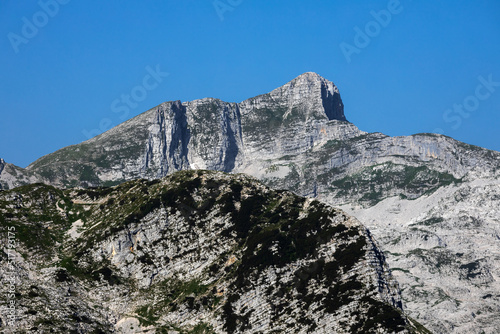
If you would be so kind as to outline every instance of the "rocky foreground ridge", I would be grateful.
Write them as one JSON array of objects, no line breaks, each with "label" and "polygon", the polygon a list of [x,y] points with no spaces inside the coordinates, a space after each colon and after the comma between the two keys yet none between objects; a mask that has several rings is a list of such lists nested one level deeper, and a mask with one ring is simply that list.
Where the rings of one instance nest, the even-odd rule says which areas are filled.
[{"label": "rocky foreground ridge", "polygon": [[338,89],[334,84],[314,73],[306,73],[272,92],[238,103],[229,103],[210,98],[188,102],[166,102],[84,143],[67,147],[39,159],[24,170],[8,164],[0,173],[0,187],[8,188],[36,180],[61,187],[113,185],[139,178],[156,179],[178,170],[205,169],[252,175],[274,189],[286,189],[341,208],[360,219],[373,233],[401,285],[403,301],[409,314],[436,333],[500,333],[500,202],[500,153],[463,143],[442,135],[420,134],[404,137],[390,137],[380,133],[366,133],[347,121]]},{"label": "rocky foreground ridge", "polygon": [[[404,315],[397,284],[388,270],[384,257],[368,231],[355,219],[318,201],[297,196],[290,192],[272,190],[251,177],[207,171],[178,172],[156,181],[136,180],[111,188],[76,189],[62,190],[48,185],[36,184],[0,192],[0,216],[2,245],[7,244],[12,232],[17,242],[15,248],[2,247],[0,277],[15,276],[15,307],[17,319],[13,324],[5,313],[0,314],[0,327],[3,333],[265,333],[426,333],[425,329]],[[3,305],[10,300],[8,288],[5,284],[0,287],[0,299]],[[13,259],[9,268],[7,258]]]}]

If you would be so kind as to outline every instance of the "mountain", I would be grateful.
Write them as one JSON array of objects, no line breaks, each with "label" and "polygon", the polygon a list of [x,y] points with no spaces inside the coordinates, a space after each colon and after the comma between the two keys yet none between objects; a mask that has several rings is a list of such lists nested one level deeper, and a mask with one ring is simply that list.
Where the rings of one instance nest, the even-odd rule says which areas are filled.
[{"label": "mountain", "polygon": [[442,135],[432,134],[419,134],[403,137],[390,137],[380,133],[366,133],[347,121],[338,88],[331,82],[314,73],[306,73],[272,92],[237,103],[229,103],[210,98],[187,102],[166,102],[86,142],[65,148],[41,158],[24,170],[55,186],[108,186],[139,178],[154,180],[179,170],[204,169],[252,175],[274,189],[287,189],[299,195],[311,197],[330,205],[340,207],[366,224],[380,244],[394,273],[401,285],[403,301],[409,314],[436,333],[495,333],[500,331],[500,256],[497,249],[500,232],[499,198],[500,153],[463,143]]},{"label": "mountain", "polygon": [[384,257],[368,231],[355,219],[316,200],[300,197],[290,192],[272,190],[251,177],[210,171],[184,171],[153,181],[135,180],[110,188],[76,189],[63,190],[43,184],[28,185],[0,193],[0,216],[2,241],[15,240],[15,247],[2,250],[1,276],[15,278],[15,297],[7,283],[0,286],[2,302],[14,300],[18,321],[12,325],[5,313],[0,316],[2,331],[69,333],[292,333],[428,333],[423,327],[403,314],[397,283],[388,270]]},{"label": "mountain", "polygon": [[5,189],[11,189],[23,185],[40,182],[44,179],[36,174],[20,167],[7,163],[2,159],[0,157],[0,190]]},{"label": "mountain", "polygon": [[497,178],[464,179],[460,184],[450,184],[413,200],[402,199],[397,196],[388,198],[371,207],[363,208],[354,204],[339,206],[359,218],[370,230],[379,242],[386,256],[393,274],[401,285],[404,304],[410,315],[436,333],[497,333],[500,328],[499,320],[500,308],[500,254],[498,245],[500,240],[500,182]]},{"label": "mountain", "polygon": [[[228,172],[242,170],[252,164],[255,152],[272,154],[307,148],[320,136],[333,139],[360,132],[354,126],[346,122],[338,89],[334,84],[313,73],[306,73],[270,93],[253,98],[240,103],[229,103],[210,98],[182,103],[178,101],[164,103],[86,142],[65,148],[41,158],[26,168],[48,179],[53,184],[63,186],[86,186],[109,185],[141,177],[152,178],[162,177],[174,171],[188,169],[208,169]],[[278,148],[272,138],[278,133],[283,133]],[[295,132],[300,132],[300,138],[294,139]],[[328,130],[329,134],[321,135]]]}]

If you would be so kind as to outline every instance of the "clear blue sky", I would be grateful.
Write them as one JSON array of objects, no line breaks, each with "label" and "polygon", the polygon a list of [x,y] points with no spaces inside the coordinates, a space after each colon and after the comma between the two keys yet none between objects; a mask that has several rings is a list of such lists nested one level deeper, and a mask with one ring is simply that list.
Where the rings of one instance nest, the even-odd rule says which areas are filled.
[{"label": "clear blue sky", "polygon": [[[272,90],[304,72],[313,71],[331,80],[339,87],[345,106],[346,117],[362,130],[397,135],[439,131],[462,141],[500,151],[500,1],[438,1],[432,0],[369,1],[311,0],[307,1],[233,0],[158,0],[140,1],[64,0],[56,7],[53,0],[29,1],[5,0],[0,3],[0,158],[23,167],[36,159],[65,146],[87,140],[85,133],[96,133],[165,101],[174,100],[188,101],[209,96],[235,102]],[[169,76],[147,77],[156,68]],[[122,94],[136,96],[127,102],[121,100]],[[454,104],[465,105],[467,109],[454,109]]]}]

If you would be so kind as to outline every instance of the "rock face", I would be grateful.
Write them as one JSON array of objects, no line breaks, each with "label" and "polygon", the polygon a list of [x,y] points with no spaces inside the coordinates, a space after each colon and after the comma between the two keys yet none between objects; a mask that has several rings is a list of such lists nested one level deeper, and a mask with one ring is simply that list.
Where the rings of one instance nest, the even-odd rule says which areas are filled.
[{"label": "rock face", "polygon": [[15,247],[2,247],[0,275],[5,278],[15,277],[14,291],[9,298],[9,284],[0,285],[2,304],[14,301],[16,320],[12,321],[3,309],[0,315],[1,332],[110,333],[264,333],[279,332],[308,333],[426,333],[425,329],[402,314],[399,289],[387,268],[384,257],[368,231],[355,219],[318,201],[297,196],[287,191],[275,191],[247,176],[205,171],[177,172],[157,181],[135,180],[110,188],[64,190],[41,184],[25,186],[0,193],[0,216],[2,245],[10,244],[9,239],[16,239]]},{"label": "rock face", "polygon": [[7,189],[11,189],[22,185],[40,182],[44,181],[42,177],[33,172],[28,171],[12,164],[7,163],[2,159],[0,157],[0,190]]},{"label": "rock face", "polygon": [[392,196],[371,207],[365,208],[348,205],[342,207],[362,220],[377,237],[384,250],[393,273],[401,285],[404,303],[411,315],[438,333],[496,333],[499,329],[498,316],[500,312],[500,283],[498,279],[500,259],[499,245],[500,235],[500,181],[496,180],[480,179],[442,187],[432,193],[411,201]]},{"label": "rock face", "polygon": [[334,84],[314,73],[306,73],[272,92],[237,103],[228,103],[214,99],[205,99],[188,102],[166,102],[86,142],[65,148],[41,158],[29,166],[25,172],[61,187],[112,185],[139,178],[156,179],[178,170],[207,169],[252,175],[275,189],[288,189],[300,195],[311,197],[328,204],[341,207],[367,224],[382,248],[401,283],[403,298],[409,314],[437,333],[500,333],[500,267],[498,259],[499,217],[497,209],[499,195],[500,153],[459,142],[446,136],[431,134],[420,134],[404,137],[391,137],[378,133],[365,133],[346,120],[338,89]]},{"label": "rock face", "polygon": [[[140,177],[157,178],[178,170],[191,169],[211,169],[229,172],[240,170],[252,165],[255,152],[275,155],[310,148],[319,137],[337,139],[343,136],[362,132],[345,121],[343,106],[337,87],[332,83],[314,73],[306,73],[268,94],[250,99],[238,104],[225,102],[210,98],[182,103],[178,101],[164,103],[82,144],[67,147],[43,157],[30,165],[27,169],[48,179],[52,184],[62,186],[86,186],[111,185]],[[291,127],[300,133],[300,137],[294,137],[296,131],[284,131]]]}]

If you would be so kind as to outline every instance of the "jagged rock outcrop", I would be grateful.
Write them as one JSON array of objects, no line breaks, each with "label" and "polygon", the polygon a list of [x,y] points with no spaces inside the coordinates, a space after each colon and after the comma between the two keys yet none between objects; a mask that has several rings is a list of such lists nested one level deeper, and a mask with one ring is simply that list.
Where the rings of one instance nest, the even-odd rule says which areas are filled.
[{"label": "jagged rock outcrop", "polygon": [[146,151],[142,165],[141,174],[149,174],[153,177],[158,178],[168,174],[170,172],[189,168],[189,164],[187,158],[188,148],[187,148],[190,138],[190,132],[187,128],[186,109],[179,101],[159,106],[156,110],[155,116],[155,121],[148,129],[149,134],[146,147]]},{"label": "jagged rock outcrop", "polygon": [[246,176],[204,171],[177,172],[157,181],[136,180],[111,188],[63,190],[42,184],[26,186],[0,193],[0,216],[2,245],[10,244],[9,239],[16,239],[15,247],[2,247],[0,277],[15,277],[14,292],[10,296],[8,283],[0,286],[2,304],[15,302],[15,322],[2,309],[0,327],[2,332],[105,333],[258,333],[284,332],[303,333],[395,333],[426,332],[424,328],[406,317],[402,312],[398,287],[387,268],[384,257],[369,233],[356,219],[315,200],[303,198],[286,191],[275,191]]},{"label": "jagged rock outcrop", "polygon": [[[252,154],[258,151],[260,156],[292,153],[310,148],[319,139],[337,139],[362,133],[356,127],[345,121],[343,106],[337,87],[332,83],[314,73],[306,73],[270,93],[238,103],[229,103],[210,98],[182,103],[178,101],[164,103],[86,142],[65,148],[41,158],[26,168],[45,177],[53,184],[60,186],[86,186],[111,185],[140,177],[157,178],[178,170],[203,168],[229,172],[240,170],[252,165],[255,159]],[[297,131],[283,131],[289,128]]]},{"label": "jagged rock outcrop", "polygon": [[[496,212],[500,171],[500,153],[463,143],[442,135],[420,134],[404,137],[390,137],[380,133],[365,133],[346,120],[337,86],[314,73],[306,73],[272,92],[237,103],[229,103],[210,98],[187,102],[166,102],[86,142],[65,148],[41,158],[29,166],[25,171],[39,176],[51,184],[64,187],[112,185],[139,178],[156,179],[178,170],[203,168],[252,175],[273,188],[290,190],[300,195],[312,197],[334,206],[340,206],[366,223],[378,240],[401,281],[404,299],[409,313],[437,333],[495,333],[500,331],[500,300],[498,248],[498,215],[491,214]],[[467,290],[466,301],[461,298],[464,286]],[[17,185],[12,181],[3,185],[8,188]],[[462,230],[468,231],[468,237],[464,240]],[[470,266],[471,274],[464,274]],[[439,260],[446,257],[446,264]]]},{"label": "jagged rock outcrop", "polygon": [[455,185],[444,186],[432,193],[412,201],[404,200],[398,197],[390,197],[371,207],[363,208],[358,206],[348,205],[342,206],[346,211],[359,217],[377,237],[386,254],[392,271],[402,287],[403,300],[411,315],[418,319],[436,333],[497,333],[499,328],[498,317],[500,313],[500,283],[498,276],[500,269],[500,255],[498,246],[500,238],[500,180],[496,179],[479,179]]},{"label": "jagged rock outcrop", "polygon": [[235,170],[235,167],[241,164],[244,159],[240,109],[238,104],[232,103],[228,103],[215,99],[204,99],[185,103],[191,139],[188,145],[188,151],[187,157],[193,169],[208,169],[229,172]]},{"label": "jagged rock outcrop", "polygon": [[7,189],[11,189],[22,185],[45,181],[44,179],[35,173],[14,165],[7,163],[2,159],[0,157],[0,190]]}]

